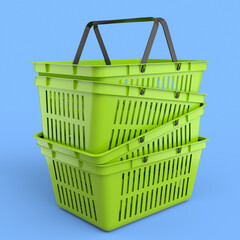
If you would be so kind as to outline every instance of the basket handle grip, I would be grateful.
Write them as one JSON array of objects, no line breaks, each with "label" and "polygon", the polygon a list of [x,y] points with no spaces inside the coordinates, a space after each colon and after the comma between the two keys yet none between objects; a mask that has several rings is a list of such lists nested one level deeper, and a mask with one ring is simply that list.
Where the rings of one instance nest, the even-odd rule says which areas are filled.
[{"label": "basket handle grip", "polygon": [[[104,58],[107,65],[111,65],[111,63],[107,52],[100,33],[98,26],[99,25],[118,23],[142,22],[144,22],[153,21],[154,23],[143,55],[141,62],[142,64],[147,63],[148,58],[155,38],[158,29],[159,23],[160,22],[163,28],[165,36],[167,42],[171,57],[173,62],[177,62],[177,58],[175,52],[170,34],[166,21],[162,18],[159,18],[147,17],[145,18],[137,18],[127,19],[113,20],[97,21],[93,21],[89,22],[86,26],[78,48],[74,59],[73,64],[78,64],[80,58],[85,44],[90,30],[92,26],[94,27],[94,31],[102,52]],[[179,71],[180,67],[179,64],[177,68],[178,68]]]}]

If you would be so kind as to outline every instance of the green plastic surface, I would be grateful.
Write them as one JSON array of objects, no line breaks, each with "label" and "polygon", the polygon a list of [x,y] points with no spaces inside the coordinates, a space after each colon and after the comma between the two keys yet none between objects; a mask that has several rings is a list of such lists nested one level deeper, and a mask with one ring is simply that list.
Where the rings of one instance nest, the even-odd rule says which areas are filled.
[{"label": "green plastic surface", "polygon": [[204,101],[205,94],[190,93],[177,91],[170,91],[139,87],[133,87],[109,84],[90,81],[42,76],[36,76],[35,84],[39,86],[39,92],[43,130],[44,138],[48,139],[70,146],[92,153],[102,153],[108,150],[116,147],[147,132],[199,107]]},{"label": "green plastic surface", "polygon": [[[79,61],[79,65],[73,65],[72,61],[50,62],[34,62],[34,69],[40,75],[35,77],[35,83],[39,88],[39,93],[43,128],[43,132],[35,135],[42,152],[46,158],[57,203],[62,208],[106,231],[112,230],[187,200],[191,196],[202,149],[206,147],[206,138],[199,137],[200,118],[204,111],[204,94],[198,94],[202,74],[207,65],[207,61],[180,60],[176,63],[170,60],[158,59],[149,59],[147,64],[144,64],[145,72],[141,72],[141,59],[125,59],[121,60],[111,60],[111,65],[106,65],[103,60],[97,60]],[[179,63],[180,71],[176,70]]]},{"label": "green plastic surface", "polygon": [[[148,59],[148,63],[144,64],[145,70],[144,74],[141,71],[141,59],[123,59],[119,60],[111,60],[111,65],[106,65],[103,60],[93,60],[79,61],[79,65],[73,65],[71,61],[47,62],[34,62],[34,66],[35,72],[38,72],[40,76],[44,76],[65,77],[71,79],[89,80],[94,81],[123,85],[143,87],[148,87],[157,89],[173,90],[191,92],[198,92],[203,71],[206,70],[207,61],[186,60],[178,60],[178,62],[172,62],[172,60],[162,59]],[[178,63],[180,66],[180,71],[177,70]]]},{"label": "green plastic surface", "polygon": [[60,152],[53,151],[51,148],[43,147],[41,149],[42,153],[46,156],[47,163],[57,203],[60,207],[104,230],[109,231],[127,224],[187,200],[191,196],[197,171],[202,149],[205,148],[207,138],[200,137],[197,142],[162,151],[152,154],[112,164],[98,165],[91,164]]},{"label": "green plastic surface", "polygon": [[125,160],[130,158],[152,153],[192,142],[197,141],[199,132],[200,118],[204,111],[204,107],[206,104],[190,112],[183,115],[182,116],[148,132],[143,134],[138,137],[127,142],[117,147],[100,154],[92,154],[85,151],[79,150],[73,147],[69,146],[46,139],[43,138],[43,133],[36,134],[34,137],[38,140],[39,145],[45,147],[53,149],[51,150],[62,152],[66,154],[85,161],[89,162],[93,164],[103,164],[109,162],[116,162]]}]

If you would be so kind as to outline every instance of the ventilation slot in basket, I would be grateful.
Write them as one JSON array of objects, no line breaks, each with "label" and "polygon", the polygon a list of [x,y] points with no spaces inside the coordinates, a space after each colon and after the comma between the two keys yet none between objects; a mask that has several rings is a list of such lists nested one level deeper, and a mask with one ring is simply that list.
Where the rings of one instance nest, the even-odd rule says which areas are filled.
[{"label": "ventilation slot in basket", "polygon": [[183,198],[186,198],[188,194],[189,180],[189,176],[191,172],[191,168],[192,154],[161,162],[157,164],[154,164],[131,171],[122,174],[122,188],[121,193],[122,199],[120,200],[119,217],[119,221],[126,219],[130,217],[135,216],[144,212],[151,211],[152,209],[159,208],[159,209],[164,208],[164,204],[170,204]]}]

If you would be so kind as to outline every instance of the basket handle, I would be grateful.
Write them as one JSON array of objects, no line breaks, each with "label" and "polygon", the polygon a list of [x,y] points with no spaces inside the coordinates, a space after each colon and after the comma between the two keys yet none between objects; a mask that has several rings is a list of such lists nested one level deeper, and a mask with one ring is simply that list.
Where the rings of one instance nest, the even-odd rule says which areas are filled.
[{"label": "basket handle", "polygon": [[[106,65],[111,65],[111,63],[107,52],[104,44],[99,30],[98,25],[108,24],[119,23],[142,22],[154,21],[154,23],[148,41],[141,62],[143,64],[147,63],[150,52],[156,35],[158,29],[159,23],[160,22],[163,28],[165,36],[167,42],[171,57],[173,62],[177,62],[177,58],[175,52],[170,34],[166,21],[162,18],[159,18],[147,17],[145,18],[139,18],[125,19],[115,20],[95,21],[89,22],[86,26],[77,51],[74,59],[73,64],[78,64],[80,58],[85,44],[90,30],[92,26],[94,27],[94,31],[102,52],[104,58],[106,63]],[[177,70],[179,70],[181,65],[177,65]]]}]

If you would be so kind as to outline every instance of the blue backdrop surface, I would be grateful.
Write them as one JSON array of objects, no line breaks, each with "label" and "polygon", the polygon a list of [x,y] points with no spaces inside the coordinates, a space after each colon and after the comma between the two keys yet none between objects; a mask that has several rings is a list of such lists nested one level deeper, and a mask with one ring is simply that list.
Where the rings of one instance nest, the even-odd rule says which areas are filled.
[{"label": "blue backdrop surface", "polygon": [[[182,0],[178,1],[130,0],[112,1],[108,0],[76,1],[45,0],[39,1],[9,1],[0,2],[0,27],[1,31],[0,46],[1,91],[0,98],[0,126],[1,130],[0,147],[1,151],[0,164],[0,239],[135,239],[240,239],[239,226],[240,204],[239,206],[240,189],[239,184],[240,162],[238,150],[240,130],[239,125],[239,92],[240,86],[239,67],[240,17],[239,13],[240,1],[205,0],[199,1]],[[192,198],[186,202],[111,232],[107,233],[60,209],[56,204],[44,156],[40,154],[40,150],[32,135],[41,131],[41,121],[38,90],[34,83],[34,73],[32,61],[72,60],[87,21],[140,17],[145,16],[164,17],[168,23],[177,55],[179,59],[206,59],[211,61],[203,75],[200,92],[209,94],[206,99],[208,105],[201,120],[200,134],[211,139],[204,150],[201,159]],[[151,27],[151,23],[135,23],[100,27],[111,58],[141,58]],[[150,57],[155,58],[169,58],[169,53],[160,27]],[[92,31],[83,54],[83,59],[101,59],[102,56]]]}]

